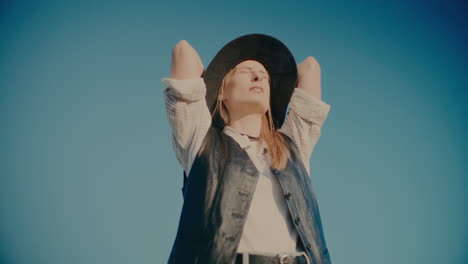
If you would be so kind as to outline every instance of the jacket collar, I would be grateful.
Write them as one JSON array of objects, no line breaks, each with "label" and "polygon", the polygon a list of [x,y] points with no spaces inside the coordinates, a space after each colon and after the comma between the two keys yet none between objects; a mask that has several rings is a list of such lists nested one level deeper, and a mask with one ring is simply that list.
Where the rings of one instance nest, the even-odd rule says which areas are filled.
[{"label": "jacket collar", "polygon": [[[250,141],[248,137],[244,135],[242,135],[236,130],[230,126],[226,125],[225,124],[223,131],[226,134],[232,137],[238,143],[240,147],[244,149],[253,145],[256,144],[256,141]],[[258,150],[259,153],[266,153],[264,152],[268,150],[267,144],[263,141],[262,140],[261,145],[261,146]]]}]

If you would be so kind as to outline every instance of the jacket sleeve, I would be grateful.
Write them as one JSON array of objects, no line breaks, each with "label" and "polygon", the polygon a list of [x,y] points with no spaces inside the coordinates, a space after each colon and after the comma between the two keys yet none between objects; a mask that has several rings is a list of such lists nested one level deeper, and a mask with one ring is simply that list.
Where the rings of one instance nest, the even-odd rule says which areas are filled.
[{"label": "jacket sleeve", "polygon": [[289,112],[280,130],[282,132],[291,138],[297,147],[301,155],[301,158],[310,176],[310,160],[313,150],[321,135],[321,128],[329,113],[331,106],[323,101],[313,96],[298,88],[295,88],[289,104]]},{"label": "jacket sleeve", "polygon": [[189,175],[190,169],[203,140],[211,124],[211,115],[206,103],[205,97],[206,93],[206,86],[202,77],[182,80],[170,78],[162,78],[163,87],[167,117],[171,128],[171,138],[174,151],[179,162],[184,169],[187,175]]}]

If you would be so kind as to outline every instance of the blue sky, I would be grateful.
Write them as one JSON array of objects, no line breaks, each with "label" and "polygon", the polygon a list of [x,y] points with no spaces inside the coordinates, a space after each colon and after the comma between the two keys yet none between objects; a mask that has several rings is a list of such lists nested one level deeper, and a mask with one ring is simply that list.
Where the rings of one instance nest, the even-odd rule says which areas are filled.
[{"label": "blue sky", "polygon": [[329,115],[322,128],[322,135],[310,160],[312,180],[320,207],[326,240],[333,263],[466,263],[468,241],[467,188],[467,105],[467,21],[466,4],[461,1],[399,1],[292,1],[288,2],[248,1],[225,2],[87,1],[68,3],[57,1],[12,1],[0,4],[0,108],[0,162],[0,263],[166,263],[173,242],[182,205],[182,170],[172,149],[169,124],[166,118],[161,79],[169,76],[171,48],[180,40],[187,40],[200,54],[205,68],[220,48],[234,38],[251,32],[273,35],[287,45],[299,63],[310,55],[319,61],[322,71],[322,100],[331,105]]}]

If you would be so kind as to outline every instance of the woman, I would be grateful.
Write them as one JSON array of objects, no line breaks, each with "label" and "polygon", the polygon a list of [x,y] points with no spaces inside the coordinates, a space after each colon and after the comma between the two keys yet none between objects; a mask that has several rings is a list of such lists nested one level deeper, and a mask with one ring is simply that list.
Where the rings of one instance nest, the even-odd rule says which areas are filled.
[{"label": "woman", "polygon": [[[184,181],[183,188],[184,202],[176,238],[168,263],[331,263],[324,237],[317,203],[310,179],[309,160],[313,149],[320,136],[321,127],[331,107],[321,100],[319,64],[311,56],[297,66],[292,55],[284,44],[271,36],[260,34],[249,34],[233,40],[220,50],[205,71],[200,58],[194,49],[185,41],[179,42],[172,51],[171,78],[163,78],[167,114],[172,130],[172,142],[178,160],[184,169]],[[289,104],[290,109],[286,118],[286,108]]]}]

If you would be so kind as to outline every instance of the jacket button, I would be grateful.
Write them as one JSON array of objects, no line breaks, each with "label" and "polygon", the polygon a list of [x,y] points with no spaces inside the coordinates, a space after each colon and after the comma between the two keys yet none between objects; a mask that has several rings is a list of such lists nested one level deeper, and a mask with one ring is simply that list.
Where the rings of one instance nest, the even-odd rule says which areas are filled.
[{"label": "jacket button", "polygon": [[309,243],[305,246],[309,249],[311,248],[311,245]]},{"label": "jacket button", "polygon": [[300,221],[299,217],[296,217],[294,221],[296,225],[298,225]]},{"label": "jacket button", "polygon": [[273,169],[272,172],[276,175],[278,175],[279,171],[277,169]]},{"label": "jacket button", "polygon": [[322,254],[325,255],[328,253],[328,248],[326,248],[323,252]]},{"label": "jacket button", "polygon": [[289,200],[291,195],[292,194],[288,192],[284,195],[285,199]]}]

